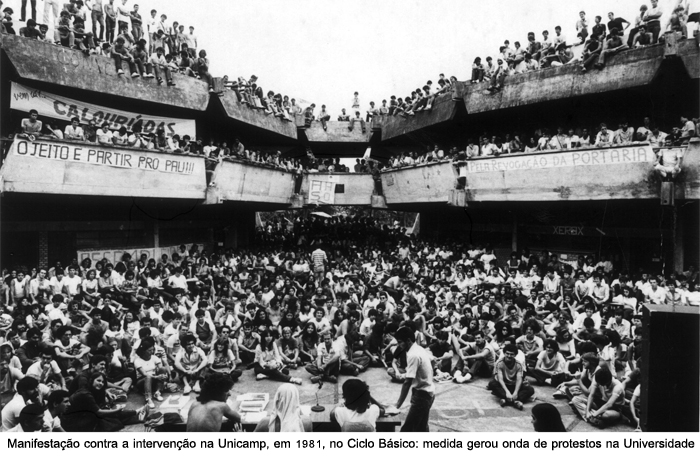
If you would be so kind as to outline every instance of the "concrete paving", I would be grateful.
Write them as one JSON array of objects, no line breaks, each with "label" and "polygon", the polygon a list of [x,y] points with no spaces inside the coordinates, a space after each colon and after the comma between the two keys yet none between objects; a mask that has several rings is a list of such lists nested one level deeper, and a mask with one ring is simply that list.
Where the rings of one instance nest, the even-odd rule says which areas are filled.
[{"label": "concrete paving", "polygon": [[[549,402],[557,406],[567,430],[574,432],[597,432],[601,431],[578,418],[566,401],[552,398],[555,389],[549,386],[535,386],[536,400],[525,404],[525,409],[520,411],[512,407],[500,407],[496,399],[486,388],[488,379],[478,379],[462,385],[451,382],[436,384],[436,398],[430,414],[430,432],[532,432],[530,409],[539,402]],[[316,392],[319,396],[319,403],[326,405],[336,404],[342,401],[341,389],[342,383],[349,377],[341,376],[337,385],[325,383],[319,392],[318,385],[310,384],[310,375],[301,367],[289,374],[303,378],[303,384],[298,387],[302,404],[313,405],[316,401]],[[378,368],[371,368],[358,376],[368,384],[374,398],[381,403],[392,404],[397,400],[400,392],[400,385],[391,382],[385,370]],[[257,381],[252,370],[246,370],[230,392],[233,397],[247,392],[268,393],[272,399],[278,387],[278,382],[267,380]],[[131,392],[127,407],[133,409],[143,406],[143,397]],[[620,424],[603,430],[607,432],[624,431],[633,431],[630,426]],[[410,405],[410,398],[404,402],[399,418],[403,421]],[[137,432],[144,431],[143,425],[128,426],[124,431]],[[191,397],[195,397],[196,393],[190,393]],[[170,394],[163,394],[167,398]]]}]

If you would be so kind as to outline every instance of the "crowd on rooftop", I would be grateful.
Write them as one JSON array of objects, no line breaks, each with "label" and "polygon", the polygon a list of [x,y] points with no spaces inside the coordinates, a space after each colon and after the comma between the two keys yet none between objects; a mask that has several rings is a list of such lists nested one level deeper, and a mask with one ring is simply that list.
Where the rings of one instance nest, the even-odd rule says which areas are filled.
[{"label": "crowd on rooftop", "polygon": [[[149,17],[144,18],[139,11],[138,2],[129,7],[126,0],[69,0],[63,4],[57,0],[45,0],[42,22],[37,22],[36,0],[31,0],[31,19],[26,16],[27,1],[23,0],[20,22],[26,22],[25,26],[15,30],[12,16],[14,12],[11,7],[3,8],[2,33],[13,34],[79,50],[88,55],[101,55],[112,58],[118,75],[124,75],[123,63],[126,62],[132,77],[155,78],[159,85],[165,82],[170,86],[174,86],[172,75],[178,73],[202,79],[213,93],[214,82],[209,70],[209,62],[206,51],[198,48],[197,36],[194,32],[194,26],[189,25],[189,32],[185,32],[185,25],[174,20],[170,25],[166,14],[159,15],[155,9],[151,9]],[[92,31],[86,24],[89,16],[92,23]]]},{"label": "crowd on rooftop", "polygon": [[[643,3],[625,42],[624,37],[625,31],[633,24],[609,11],[607,24],[603,23],[602,16],[595,16],[593,25],[588,19],[585,11],[580,11],[576,26],[577,35],[575,39],[567,39],[559,25],[554,28],[554,35],[550,35],[549,30],[543,30],[541,40],[537,40],[536,32],[529,32],[525,46],[516,40],[511,48],[509,39],[499,49],[495,63],[492,57],[488,56],[483,64],[481,57],[476,57],[472,66],[471,83],[489,81],[488,90],[492,92],[501,90],[506,77],[550,67],[578,63],[584,73],[592,68],[602,69],[609,57],[625,50],[653,45],[664,41],[665,33],[674,32],[680,34],[681,39],[688,38],[688,22],[695,23],[695,30],[691,33],[699,39],[697,27],[700,22],[700,5],[696,2],[679,0],[670,14],[664,12],[656,0],[651,0],[651,8]],[[582,45],[583,49],[580,59],[575,59],[572,47]],[[662,23],[667,24],[663,34]]]},{"label": "crowd on rooftop", "polygon": [[[491,246],[470,246],[448,240],[430,241],[407,235],[399,224],[381,227],[377,221],[359,216],[328,221],[298,218],[290,225],[275,219],[265,226],[263,238],[284,233],[289,242],[265,238],[254,249],[201,249],[196,244],[160,258],[122,256],[115,260],[64,259],[45,266],[3,268],[0,314],[0,389],[14,395],[2,410],[2,430],[112,431],[134,423],[158,419],[150,412],[169,392],[200,393],[199,402],[213,379],[230,386],[242,377],[286,383],[337,382],[340,376],[355,376],[369,368],[385,370],[387,380],[403,384],[416,376],[411,367],[417,351],[425,364],[422,379],[428,387],[437,382],[468,383],[483,377],[500,405],[521,408],[546,384],[556,389],[552,398],[568,399],[574,412],[593,425],[603,427],[622,421],[638,427],[642,324],[639,316],[641,304],[700,306],[700,282],[695,268],[665,276],[624,270],[605,256],[582,255],[565,261],[552,252],[531,253],[527,248],[500,259]],[[134,389],[142,395],[143,409],[114,408]],[[409,413],[402,430],[415,431],[428,426]],[[39,409],[43,419],[32,425],[25,420],[30,408]],[[235,412],[228,419],[241,420]]]}]

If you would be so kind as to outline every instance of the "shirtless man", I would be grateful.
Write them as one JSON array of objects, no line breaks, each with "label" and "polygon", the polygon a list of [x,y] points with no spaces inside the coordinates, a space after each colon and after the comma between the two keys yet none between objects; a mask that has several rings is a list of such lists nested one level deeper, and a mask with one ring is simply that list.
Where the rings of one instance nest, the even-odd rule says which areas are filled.
[{"label": "shirtless man", "polygon": [[187,429],[188,432],[220,432],[224,416],[234,423],[234,431],[240,429],[240,424],[241,418],[239,414],[231,409],[226,402],[229,392],[233,385],[233,381],[227,376],[220,373],[212,373],[205,381],[200,394],[190,409],[188,414]]}]

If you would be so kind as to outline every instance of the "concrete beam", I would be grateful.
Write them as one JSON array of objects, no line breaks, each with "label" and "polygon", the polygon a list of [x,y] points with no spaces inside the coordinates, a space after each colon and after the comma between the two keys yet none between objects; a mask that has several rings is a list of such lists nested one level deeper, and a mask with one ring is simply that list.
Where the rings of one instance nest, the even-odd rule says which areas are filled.
[{"label": "concrete beam", "polygon": [[494,94],[488,91],[489,82],[470,85],[465,88],[464,99],[467,113],[477,113],[590,94],[642,86],[650,84],[664,60],[664,48],[662,44],[634,50],[626,51],[611,57],[603,70],[592,70],[586,73],[581,73],[580,66],[575,64],[549,68],[507,77],[502,90]]},{"label": "concrete beam", "polygon": [[[365,173],[309,173],[304,175],[301,191],[305,203],[309,203],[309,194],[311,187],[311,181],[330,182],[336,184],[336,191],[333,205],[342,206],[370,206],[372,203],[372,197],[374,189],[374,182],[371,174]],[[341,185],[343,192],[338,192]]]},{"label": "concrete beam", "polygon": [[[472,202],[618,200],[623,199],[660,199],[660,182],[652,169],[656,156],[649,145],[632,145],[627,147],[603,149],[575,150],[568,152],[523,154],[504,156],[497,158],[479,158],[466,162],[466,192],[463,198],[458,192],[454,194],[451,204],[458,206]],[[698,175],[700,158],[698,153],[692,154],[700,142],[696,142],[684,155],[688,158],[683,165],[684,173],[678,178],[675,198],[698,198],[700,183]]]},{"label": "concrete beam", "polygon": [[175,106],[200,111],[206,110],[209,98],[208,89],[205,83],[197,79],[180,75],[173,75],[176,87],[158,86],[155,79],[131,78],[128,65],[124,65],[125,74],[118,77],[114,62],[110,57],[92,55],[86,56],[79,51],[48,43],[13,35],[2,35],[2,48],[15,68],[21,78],[55,84],[79,89],[165,105]]},{"label": "concrete beam", "polygon": [[214,180],[216,185],[208,188],[206,200],[206,204],[217,204],[225,201],[238,202],[265,203],[290,206],[294,188],[294,174],[278,169],[230,160],[226,160],[218,165]]},{"label": "concrete beam", "polygon": [[450,192],[455,187],[455,170],[450,161],[445,161],[434,163],[424,164],[381,172],[382,186],[387,205],[425,203],[447,203]]},{"label": "concrete beam", "polygon": [[159,198],[204,200],[206,188],[205,159],[200,156],[167,154],[159,152],[115,147],[106,148],[92,144],[42,139],[37,141],[15,140],[10,149],[0,172],[0,191],[5,192],[102,196]]},{"label": "concrete beam", "polygon": [[447,93],[439,96],[433,104],[432,110],[427,112],[423,111],[417,113],[413,116],[404,117],[400,115],[394,116],[389,116],[383,121],[382,128],[382,140],[384,141],[437,124],[451,120],[454,118],[457,112],[457,104],[452,97],[452,93]]},{"label": "concrete beam", "polygon": [[218,97],[226,113],[231,119],[269,131],[273,132],[288,138],[297,139],[297,128],[294,121],[286,121],[267,113],[263,110],[251,108],[246,105],[239,102],[235,92],[230,90],[226,90]]},{"label": "concrete beam", "polygon": [[370,127],[370,123],[366,123],[366,132],[363,134],[360,124],[356,122],[353,127],[352,131],[348,130],[350,122],[332,121],[327,122],[327,130],[324,131],[319,121],[314,121],[310,127],[304,129],[304,132],[309,142],[314,143],[322,142],[329,143],[352,143],[365,144],[369,143],[369,139],[372,132]]}]

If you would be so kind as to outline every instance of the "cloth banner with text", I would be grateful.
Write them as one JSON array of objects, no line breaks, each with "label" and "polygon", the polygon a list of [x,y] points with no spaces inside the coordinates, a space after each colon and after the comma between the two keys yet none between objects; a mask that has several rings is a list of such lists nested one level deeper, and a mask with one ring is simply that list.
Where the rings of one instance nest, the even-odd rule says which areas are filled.
[{"label": "cloth banner with text", "polygon": [[475,173],[552,168],[592,166],[600,166],[637,163],[653,163],[657,157],[649,144],[640,144],[601,149],[569,150],[553,151],[549,153],[527,155],[511,154],[490,159],[481,158],[468,161],[466,165],[469,173]]},{"label": "cloth banner with text", "polygon": [[[179,253],[179,246],[167,246],[169,247],[147,248],[122,248],[102,250],[83,250],[77,251],[77,258],[79,263],[86,258],[90,258],[93,266],[97,262],[105,258],[111,263],[116,265],[117,262],[121,261],[123,254],[127,253],[131,255],[131,259],[135,261],[139,259],[142,254],[146,254],[149,259],[155,259],[156,262],[160,261],[163,254],[168,255],[169,260],[173,253]],[[186,248],[190,249],[192,245],[187,243]]]},{"label": "cloth banner with text", "polygon": [[178,155],[161,153],[135,149],[118,149],[90,143],[77,143],[18,140],[12,143],[8,155],[40,159],[56,160],[60,161],[112,167],[186,175],[192,175],[197,168],[204,166],[203,159],[186,155]]},{"label": "cloth banner with text", "polygon": [[80,123],[85,124],[94,119],[99,128],[105,121],[109,122],[111,130],[117,130],[124,125],[129,131],[135,122],[140,120],[143,124],[143,133],[155,132],[158,127],[163,127],[167,135],[179,134],[181,136],[188,135],[192,138],[196,138],[196,124],[194,120],[144,115],[104,107],[59,96],[12,82],[10,99],[12,109],[27,112],[32,109],[38,110],[39,115],[68,122],[74,117],[80,118]]}]

